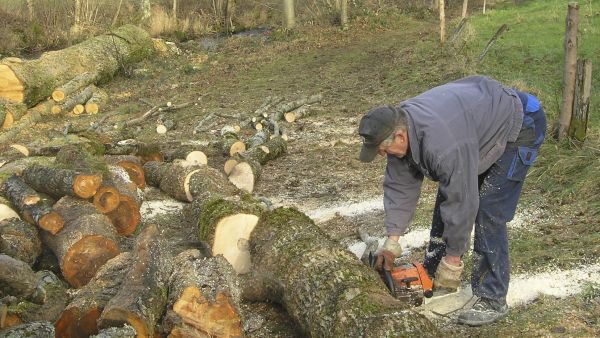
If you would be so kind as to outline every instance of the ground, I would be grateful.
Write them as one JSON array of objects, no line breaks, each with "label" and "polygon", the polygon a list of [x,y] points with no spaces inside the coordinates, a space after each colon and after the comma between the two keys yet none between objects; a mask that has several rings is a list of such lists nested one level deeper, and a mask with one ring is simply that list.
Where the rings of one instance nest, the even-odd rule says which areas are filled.
[{"label": "ground", "polygon": [[[287,155],[265,165],[255,193],[269,199],[276,205],[293,206],[310,215],[333,238],[350,247],[358,242],[357,228],[363,227],[373,236],[384,236],[383,213],[377,201],[381,199],[384,162],[381,158],[369,165],[357,160],[360,142],[356,132],[359,119],[366,110],[375,105],[396,103],[427,88],[468,74],[462,56],[448,49],[435,48],[437,31],[430,16],[426,21],[406,14],[387,19],[397,21],[392,24],[374,24],[370,21],[357,21],[349,31],[341,31],[337,28],[304,26],[293,32],[270,30],[225,38],[204,38],[179,44],[180,54],[154,58],[134,66],[138,71],[131,77],[119,76],[102,86],[112,96],[109,111],[118,110],[124,113],[107,120],[106,125],[132,118],[151,108],[150,104],[194,102],[194,106],[167,114],[178,124],[165,135],[155,134],[156,121],[148,121],[133,133],[141,141],[190,140],[211,141],[221,126],[235,124],[255,110],[267,96],[279,96],[288,101],[322,92],[324,99],[320,104],[313,105],[314,115],[283,127],[290,140]],[[555,284],[567,283],[559,272],[599,264],[600,241],[598,218],[587,203],[574,202],[567,205],[556,204],[540,193],[540,183],[527,183],[517,218],[511,225],[510,238],[513,272],[517,277],[547,271],[556,272]],[[442,331],[451,336],[600,336],[600,295],[598,270],[594,271],[581,291],[567,297],[563,294],[536,297],[514,307],[507,318],[496,324],[481,328],[460,327],[444,317],[433,318]],[[17,140],[22,143],[50,138],[60,134],[68,121],[76,128],[97,120],[98,116],[59,117],[39,124],[37,129],[22,133]],[[426,181],[411,232],[426,232],[433,205],[436,185]],[[290,336],[293,331],[282,322],[266,322],[264,332],[271,332],[273,336]],[[193,134],[194,126],[210,113],[221,113],[207,131]],[[411,248],[403,259],[418,261],[423,254],[423,243],[410,244]],[[208,164],[220,169],[225,158],[210,158]],[[269,307],[261,310],[268,319],[273,311],[281,315],[281,311]]]}]

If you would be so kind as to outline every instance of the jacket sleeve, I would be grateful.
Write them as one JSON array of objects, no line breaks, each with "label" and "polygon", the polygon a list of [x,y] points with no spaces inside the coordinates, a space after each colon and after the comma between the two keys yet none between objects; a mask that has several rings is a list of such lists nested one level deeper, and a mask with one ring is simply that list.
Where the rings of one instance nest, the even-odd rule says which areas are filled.
[{"label": "jacket sleeve", "polygon": [[446,251],[448,255],[459,256],[466,252],[470,242],[470,238],[479,204],[478,173],[478,147],[472,144],[459,145],[440,157],[437,163],[437,170],[439,181],[439,191],[444,199],[440,206],[440,211],[444,226],[443,238],[446,243]]},{"label": "jacket sleeve", "polygon": [[388,235],[403,235],[413,216],[420,192],[423,176],[420,172],[410,167],[407,160],[392,156],[388,156],[387,161],[387,165],[384,178],[384,194],[385,224]]}]

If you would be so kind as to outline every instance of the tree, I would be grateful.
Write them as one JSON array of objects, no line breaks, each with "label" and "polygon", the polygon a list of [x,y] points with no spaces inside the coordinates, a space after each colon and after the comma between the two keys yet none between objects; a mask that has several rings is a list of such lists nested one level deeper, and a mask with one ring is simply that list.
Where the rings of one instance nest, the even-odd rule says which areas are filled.
[{"label": "tree", "polygon": [[32,21],[34,20],[34,11],[33,0],[27,0],[27,9],[28,7],[29,20]]},{"label": "tree", "polygon": [[150,0],[141,0],[142,19],[142,21],[144,21],[148,19],[151,15],[151,9]]},{"label": "tree", "polygon": [[294,28],[295,24],[294,4],[294,0],[284,0],[284,5],[285,25],[286,29],[290,29]]}]

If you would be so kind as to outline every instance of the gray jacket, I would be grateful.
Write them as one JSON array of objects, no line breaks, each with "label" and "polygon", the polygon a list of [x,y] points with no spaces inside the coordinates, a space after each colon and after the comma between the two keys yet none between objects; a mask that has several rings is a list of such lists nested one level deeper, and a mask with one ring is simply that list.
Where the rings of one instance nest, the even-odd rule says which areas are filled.
[{"label": "gray jacket", "polygon": [[439,190],[446,198],[439,208],[445,227],[443,237],[446,242],[448,254],[459,256],[467,250],[471,232],[479,206],[478,175],[486,171],[503,153],[507,142],[514,142],[518,137],[523,119],[522,104],[515,91],[488,77],[472,76],[436,87],[420,95],[402,102],[398,105],[408,113],[409,154],[402,158],[388,156],[384,182],[385,223],[388,235],[403,235],[411,220],[420,194],[420,189],[424,175],[439,183]]}]

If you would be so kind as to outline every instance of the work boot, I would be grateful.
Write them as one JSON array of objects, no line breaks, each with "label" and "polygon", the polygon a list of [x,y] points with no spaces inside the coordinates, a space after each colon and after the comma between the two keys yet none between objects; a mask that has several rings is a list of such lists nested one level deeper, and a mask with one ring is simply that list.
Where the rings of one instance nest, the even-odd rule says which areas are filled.
[{"label": "work boot", "polygon": [[505,301],[499,301],[487,298],[479,298],[471,309],[464,311],[458,316],[458,324],[465,324],[471,326],[479,326],[493,323],[507,315],[508,311],[508,307]]}]

